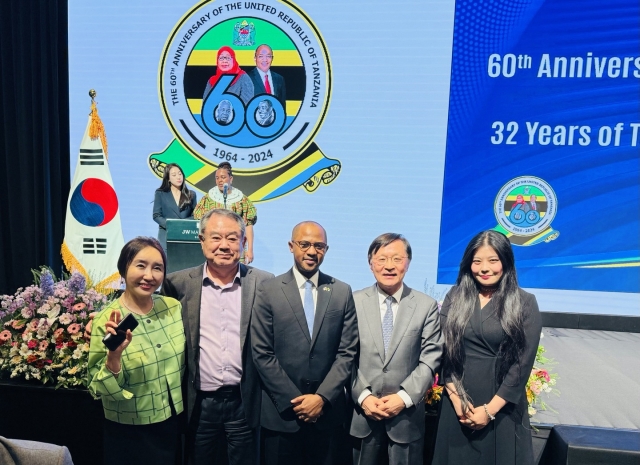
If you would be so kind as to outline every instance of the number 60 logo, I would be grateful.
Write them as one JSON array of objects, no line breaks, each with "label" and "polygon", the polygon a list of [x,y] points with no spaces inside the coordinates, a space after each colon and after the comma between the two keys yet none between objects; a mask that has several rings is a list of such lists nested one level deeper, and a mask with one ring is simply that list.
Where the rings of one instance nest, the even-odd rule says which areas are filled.
[{"label": "number 60 logo", "polygon": [[212,135],[220,137],[228,137],[237,134],[246,126],[251,133],[260,138],[271,138],[281,131],[286,121],[286,113],[280,101],[272,95],[258,95],[252,98],[245,107],[244,103],[235,94],[226,92],[236,75],[223,75],[218,81],[215,86],[204,100],[201,113],[204,126]]}]

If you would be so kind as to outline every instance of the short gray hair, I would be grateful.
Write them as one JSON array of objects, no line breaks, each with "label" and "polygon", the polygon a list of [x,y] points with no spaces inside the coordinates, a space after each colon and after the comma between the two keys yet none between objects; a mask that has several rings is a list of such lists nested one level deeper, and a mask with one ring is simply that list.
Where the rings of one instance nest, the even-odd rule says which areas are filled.
[{"label": "short gray hair", "polygon": [[232,219],[237,222],[240,228],[242,237],[245,237],[246,232],[246,228],[245,223],[241,216],[234,212],[230,210],[224,209],[214,209],[207,211],[201,219],[199,225],[200,234],[203,236],[209,219],[214,215],[228,218]]},{"label": "short gray hair", "polygon": [[400,240],[404,245],[406,254],[409,260],[413,259],[412,258],[412,250],[408,240],[402,235],[397,233],[386,233],[376,237],[369,247],[368,252],[368,262],[371,262],[372,257],[380,248],[385,247],[393,242]]}]

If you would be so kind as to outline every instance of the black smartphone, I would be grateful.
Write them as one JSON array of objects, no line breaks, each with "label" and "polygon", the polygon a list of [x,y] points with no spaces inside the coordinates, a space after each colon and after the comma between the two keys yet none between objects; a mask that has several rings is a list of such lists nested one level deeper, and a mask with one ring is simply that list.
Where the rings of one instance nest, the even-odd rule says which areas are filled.
[{"label": "black smartphone", "polygon": [[111,351],[115,351],[118,347],[126,338],[126,333],[128,329],[132,331],[138,326],[138,322],[133,315],[134,314],[128,313],[119,323],[116,329],[117,334],[114,335],[108,332],[102,340],[102,341],[107,348]]}]

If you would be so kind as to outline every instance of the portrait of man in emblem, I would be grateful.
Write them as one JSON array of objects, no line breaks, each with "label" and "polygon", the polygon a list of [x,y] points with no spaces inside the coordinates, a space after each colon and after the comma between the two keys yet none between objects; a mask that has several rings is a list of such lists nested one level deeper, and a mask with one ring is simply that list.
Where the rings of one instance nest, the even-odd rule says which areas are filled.
[{"label": "portrait of man in emblem", "polygon": [[230,123],[233,119],[234,114],[232,104],[226,99],[221,101],[218,105],[215,110],[214,117],[217,122],[222,125],[226,125]]},{"label": "portrait of man in emblem", "polygon": [[259,103],[256,112],[256,122],[261,126],[267,126],[272,124],[275,118],[275,113],[271,102],[265,99]]}]

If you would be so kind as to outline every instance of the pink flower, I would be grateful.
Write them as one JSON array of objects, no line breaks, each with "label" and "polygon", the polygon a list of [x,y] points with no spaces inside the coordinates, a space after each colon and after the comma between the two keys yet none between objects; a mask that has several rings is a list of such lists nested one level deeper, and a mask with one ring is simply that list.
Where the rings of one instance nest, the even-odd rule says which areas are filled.
[{"label": "pink flower", "polygon": [[27,345],[29,349],[34,349],[38,344],[36,340],[32,339],[28,341]]},{"label": "pink flower", "polygon": [[35,319],[30,322],[29,326],[32,330],[36,330],[38,328],[39,320]]},{"label": "pink flower", "polygon": [[10,340],[11,338],[11,332],[7,330],[2,330],[4,331],[0,332],[0,341],[4,342]]},{"label": "pink flower", "polygon": [[40,342],[39,346],[39,350],[42,351],[46,351],[48,347],[49,343],[48,341],[44,340]]},{"label": "pink flower", "polygon": [[13,320],[11,323],[12,327],[17,330],[23,328],[25,324],[23,321],[22,323],[17,320]]},{"label": "pink flower", "polygon": [[531,390],[536,396],[540,394],[542,389],[541,381],[537,380],[535,382],[531,383],[530,388]]},{"label": "pink flower", "polygon": [[59,328],[55,330],[53,334],[54,338],[58,338],[64,331],[64,328]]},{"label": "pink flower", "polygon": [[81,328],[80,324],[74,323],[70,325],[69,325],[67,329],[67,331],[71,334],[75,334],[79,332]]},{"label": "pink flower", "polygon": [[76,304],[72,307],[73,312],[74,311],[80,311],[86,308],[87,307],[85,303],[81,302]]}]

